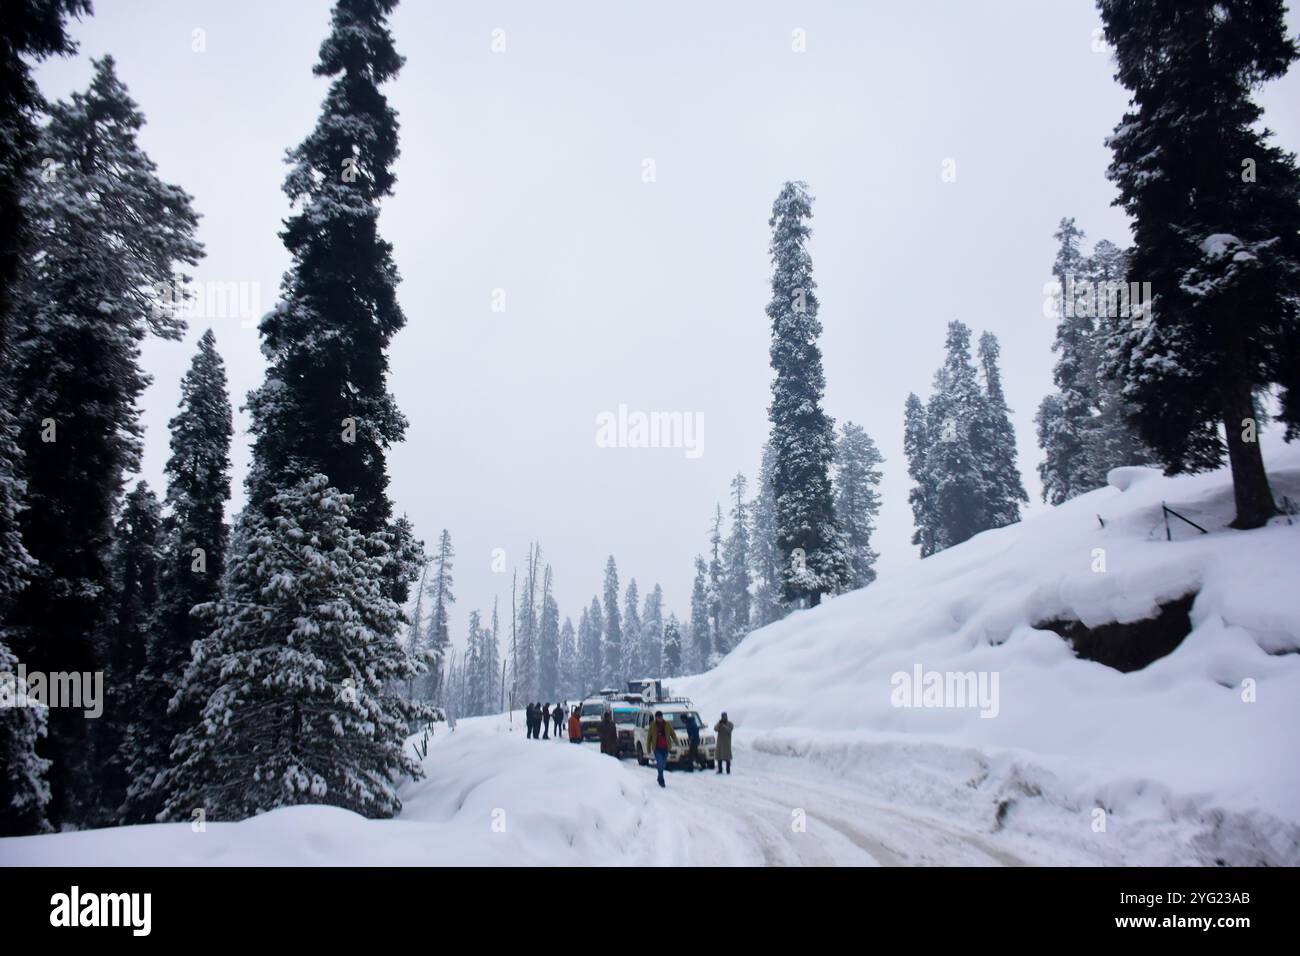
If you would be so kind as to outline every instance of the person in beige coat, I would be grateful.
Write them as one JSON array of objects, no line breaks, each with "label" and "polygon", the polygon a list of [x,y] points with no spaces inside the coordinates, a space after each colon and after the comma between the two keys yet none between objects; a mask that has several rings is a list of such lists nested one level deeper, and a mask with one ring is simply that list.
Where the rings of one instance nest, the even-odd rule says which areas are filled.
[{"label": "person in beige coat", "polygon": [[727,713],[723,711],[720,721],[715,725],[714,729],[717,735],[716,748],[716,759],[717,773],[722,775],[724,761],[726,765],[726,773],[730,775],[732,758],[732,733],[735,725],[728,719]]}]

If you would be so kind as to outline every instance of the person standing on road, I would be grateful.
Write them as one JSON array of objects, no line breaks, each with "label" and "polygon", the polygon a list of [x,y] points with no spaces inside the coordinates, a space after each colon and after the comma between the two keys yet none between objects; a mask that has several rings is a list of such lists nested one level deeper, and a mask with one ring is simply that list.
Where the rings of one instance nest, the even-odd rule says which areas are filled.
[{"label": "person standing on road", "polygon": [[677,744],[678,740],[670,723],[665,720],[661,711],[656,711],[654,719],[648,730],[648,737],[655,756],[655,760],[658,777],[658,785],[662,788],[666,787],[664,775],[670,745]]},{"label": "person standing on road", "polygon": [[542,739],[550,739],[551,716],[550,703],[544,704],[541,714]]},{"label": "person standing on road", "polygon": [[579,744],[582,743],[582,731],[580,715],[580,708],[576,705],[571,711],[568,720],[568,727],[569,739],[571,743]]},{"label": "person standing on road", "polygon": [[533,723],[533,706],[532,702],[529,702],[526,707],[525,715],[526,737],[531,740],[532,737]]},{"label": "person standing on road", "polygon": [[717,773],[722,775],[724,761],[726,765],[726,773],[730,775],[732,758],[732,732],[735,726],[728,718],[727,712],[722,712],[720,721],[714,727],[717,736],[716,747],[716,755]]},{"label": "person standing on road", "polygon": [[683,721],[686,726],[689,745],[689,769],[693,772],[698,764],[702,769],[706,767],[706,762],[700,752],[700,727],[693,714],[688,712],[683,715]]},{"label": "person standing on road", "polygon": [[610,712],[606,710],[602,717],[599,728],[601,752],[615,757],[619,757],[619,749],[617,729]]},{"label": "person standing on road", "polygon": [[553,709],[554,733],[556,739],[561,739],[564,720],[564,707],[562,702],[557,702],[554,711]]}]

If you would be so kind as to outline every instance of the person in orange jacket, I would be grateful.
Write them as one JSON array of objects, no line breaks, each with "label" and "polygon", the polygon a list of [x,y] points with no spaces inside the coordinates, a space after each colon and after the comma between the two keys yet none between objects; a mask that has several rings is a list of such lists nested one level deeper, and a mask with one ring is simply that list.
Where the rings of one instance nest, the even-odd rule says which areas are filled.
[{"label": "person in orange jacket", "polygon": [[582,729],[580,717],[580,707],[575,706],[570,713],[568,721],[568,733],[570,742],[579,744],[582,743]]}]

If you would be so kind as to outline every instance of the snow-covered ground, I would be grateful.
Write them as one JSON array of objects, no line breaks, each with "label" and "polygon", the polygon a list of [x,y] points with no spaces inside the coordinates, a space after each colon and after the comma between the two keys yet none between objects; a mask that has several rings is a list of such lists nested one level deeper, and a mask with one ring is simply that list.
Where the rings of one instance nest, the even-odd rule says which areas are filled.
[{"label": "snow-covered ground", "polygon": [[[1015,526],[994,531],[749,636],[715,671],[674,685],[692,696],[709,722],[725,709],[738,727],[734,774],[673,773],[662,792],[651,769],[601,756],[593,745],[525,740],[518,716],[462,720],[453,733],[440,726],[425,762],[429,778],[403,787],[404,812],[396,821],[370,821],[325,806],[285,809],[237,824],[172,824],[0,840],[0,864],[666,864],[1300,864],[1300,521],[1243,533],[1224,529],[1233,512],[1227,472],[1174,479],[1130,468],[1104,488]],[[1033,629],[1034,622],[1071,616],[1091,625],[1149,617],[1157,604],[1193,592],[1192,632],[1174,652],[1129,675],[1077,658],[1057,635]],[[991,693],[981,707],[900,707],[897,675],[917,672],[972,675]],[[1274,493],[1300,501],[1300,447],[1268,448]],[[1211,530],[1204,536],[1184,525],[1165,542],[1162,501]]]}]

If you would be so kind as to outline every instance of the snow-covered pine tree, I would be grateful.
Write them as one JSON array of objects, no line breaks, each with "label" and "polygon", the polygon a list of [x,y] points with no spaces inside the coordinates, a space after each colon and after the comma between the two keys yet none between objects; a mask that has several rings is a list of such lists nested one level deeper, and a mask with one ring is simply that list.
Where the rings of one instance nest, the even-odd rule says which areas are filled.
[{"label": "snow-covered pine tree", "polygon": [[[331,486],[355,497],[353,522],[366,534],[389,526],[392,512],[385,461],[387,449],[403,438],[406,422],[387,388],[387,346],[406,321],[394,290],[399,279],[391,247],[377,232],[381,200],[391,194],[395,179],[391,168],[398,155],[398,122],[380,87],[395,76],[403,65],[386,22],[397,0],[338,0],[333,9],[330,33],[322,43],[314,75],[332,79],[315,128],[287,158],[291,167],[283,189],[296,209],[280,235],[293,260],[281,283],[281,301],[261,320],[262,350],[269,363],[264,384],[249,396],[255,460],[247,487],[253,508],[313,473],[328,475]],[[394,599],[405,601],[408,582],[393,581]]]},{"label": "snow-covered pine tree", "polygon": [[663,640],[663,588],[657,583],[651,592],[646,596],[642,613],[641,642],[641,650],[642,676],[652,677],[659,676],[662,670]]},{"label": "snow-covered pine tree", "polygon": [[587,611],[588,622],[587,640],[584,645],[584,656],[586,664],[584,694],[596,691],[604,686],[605,658],[603,645],[604,617],[599,598],[594,595]]},{"label": "snow-covered pine tree", "polygon": [[[11,615],[13,651],[33,671],[93,672],[102,664],[92,642],[104,625],[112,523],[126,473],[138,471],[142,433],[136,401],[149,382],[138,362],[141,341],[149,334],[177,340],[185,325],[164,300],[186,281],[182,269],[199,261],[203,250],[194,238],[198,219],[184,190],[161,181],[136,140],[145,119],[116,76],[111,57],[95,61],[90,89],[52,105],[41,139],[41,153],[54,163],[55,176],[33,179],[29,205],[34,254],[25,273],[20,321],[14,327],[16,418],[26,480],[26,509],[19,514],[24,546],[37,563],[27,587],[16,595]],[[87,721],[77,708],[56,708],[49,715],[50,732],[42,747],[50,758],[51,816],[58,824],[83,820],[78,805],[94,803],[96,758]]]},{"label": "snow-covered pine tree", "polygon": [[161,807],[162,798],[154,786],[162,770],[169,764],[172,739],[194,722],[198,714],[167,709],[190,659],[192,643],[205,635],[201,622],[190,614],[194,606],[218,599],[225,570],[229,533],[225,520],[225,504],[230,496],[229,453],[233,427],[224,366],[215,346],[215,336],[210,328],[199,340],[198,349],[181,383],[180,411],[169,422],[171,455],[166,465],[167,486],[158,587],[158,608],[146,644],[144,666],[132,690],[138,713],[131,729],[127,771],[128,791],[123,813],[126,822],[152,822]]},{"label": "snow-covered pine tree", "polygon": [[776,506],[772,483],[775,460],[772,444],[768,441],[763,447],[757,493],[750,507],[752,526],[750,541],[750,564],[755,585],[752,606],[752,620],[755,627],[762,627],[782,618],[787,611],[782,604],[780,575],[781,557],[777,539]]},{"label": "snow-covered pine tree", "polygon": [[100,656],[104,663],[104,714],[94,723],[93,740],[100,757],[95,776],[99,823],[108,824],[120,822],[130,780],[127,772],[150,714],[142,710],[138,692],[159,607],[159,577],[163,559],[162,506],[146,482],[141,480],[125,497],[122,511],[114,529],[107,619],[104,626]]},{"label": "snow-covered pine tree", "polygon": [[984,382],[981,407],[976,429],[976,447],[987,490],[986,513],[989,527],[1002,527],[1020,521],[1020,507],[1029,501],[1017,463],[1016,438],[1001,381],[998,363],[1001,348],[994,334],[986,330],[980,337],[978,348],[979,359]]},{"label": "snow-covered pine tree", "polygon": [[1300,432],[1300,178],[1293,155],[1274,145],[1251,93],[1266,81],[1282,77],[1300,54],[1286,24],[1284,0],[1192,0],[1099,0],[1106,39],[1115,49],[1118,81],[1132,93],[1129,108],[1108,142],[1114,154],[1108,175],[1120,190],[1118,200],[1132,218],[1135,241],[1129,264],[1129,279],[1152,284],[1152,312],[1114,337],[1107,358],[1107,371],[1120,377],[1139,432],[1170,473],[1215,468],[1223,461],[1225,437],[1233,481],[1237,529],[1260,527],[1277,511],[1257,438],[1258,394],[1276,385],[1288,439]]},{"label": "snow-covered pine tree", "polygon": [[559,627],[559,610],[553,591],[553,573],[549,563],[544,569],[538,636],[538,678],[539,698],[544,701],[556,701],[559,691],[560,676],[559,669],[560,640]]},{"label": "snow-covered pine tree", "polygon": [[880,508],[878,488],[882,475],[883,458],[872,439],[862,427],[852,422],[845,422],[836,449],[836,469],[834,480],[837,520],[845,539],[851,572],[850,588],[861,588],[871,583],[876,577],[874,565],[879,554],[871,548],[871,536],[874,530],[874,522]]},{"label": "snow-covered pine tree", "polygon": [[751,625],[751,603],[749,564],[750,541],[748,504],[745,499],[748,483],[743,473],[737,473],[731,481],[732,502],[731,507],[731,530],[723,547],[722,562],[724,570],[723,597],[724,638],[728,648],[733,648],[749,632]]},{"label": "snow-covered pine tree", "polygon": [[487,694],[487,686],[484,669],[484,646],[485,636],[479,611],[475,609],[469,613],[465,658],[463,672],[464,693],[459,713],[463,716],[476,716],[484,713],[484,701]]},{"label": "snow-covered pine tree", "polygon": [[766,311],[772,323],[770,358],[774,373],[769,417],[772,425],[771,442],[775,452],[773,477],[784,601],[817,605],[823,594],[841,591],[848,579],[848,563],[835,517],[830,471],[834,453],[833,421],[821,407],[825,381],[818,339],[821,332],[811,259],[804,245],[812,231],[805,221],[812,217],[812,201],[803,182],[786,182],[775,202],[769,224],[773,230],[770,251],[773,264],[772,297]]},{"label": "snow-covered pine tree", "polygon": [[193,702],[201,714],[200,722],[180,735],[174,748],[175,764],[164,773],[164,819],[187,820],[200,808],[209,820],[235,820],[285,805],[322,802],[375,818],[393,816],[402,807],[396,791],[401,775],[420,776],[421,768],[403,744],[411,722],[433,718],[427,705],[409,703],[394,689],[419,666],[392,637],[402,623],[401,607],[391,598],[384,555],[392,539],[360,531],[352,521],[351,497],[329,486],[325,475],[316,475],[241,514],[223,598],[195,609],[212,630],[198,645],[178,693],[178,703]]},{"label": "snow-covered pine tree", "polygon": [[540,558],[540,545],[530,543],[523,585],[519,593],[516,614],[518,622],[518,636],[516,670],[516,685],[517,701],[523,704],[537,701],[539,692],[538,661],[538,621],[537,592],[538,580],[541,569]]},{"label": "snow-covered pine tree", "polygon": [[624,636],[624,672],[630,677],[644,676],[649,672],[645,670],[641,654],[642,634],[643,625],[639,607],[640,598],[635,578],[631,578],[625,592],[624,609],[621,625]]},{"label": "snow-covered pine tree", "polygon": [[450,606],[455,600],[453,589],[453,564],[455,553],[448,530],[443,528],[440,535],[438,548],[431,560],[433,575],[427,586],[430,608],[422,649],[424,662],[429,672],[424,691],[428,702],[436,703],[441,699],[442,685],[445,678],[444,670],[451,646],[450,627]]},{"label": "snow-covered pine tree", "polygon": [[663,635],[661,670],[663,676],[673,677],[683,674],[683,646],[680,625],[675,614],[670,613],[665,621]]},{"label": "snow-covered pine tree", "polygon": [[696,574],[693,585],[690,606],[689,637],[683,650],[682,665],[683,673],[689,674],[700,673],[707,669],[713,653],[710,605],[708,589],[707,566],[702,556],[696,556],[695,563]]},{"label": "snow-covered pine tree", "polygon": [[571,618],[566,616],[560,630],[560,650],[559,663],[560,683],[559,694],[562,699],[573,699],[581,693],[580,664],[576,634]]},{"label": "snow-covered pine tree", "polygon": [[913,482],[908,498],[913,516],[914,528],[911,543],[919,546],[922,559],[937,552],[936,520],[934,512],[935,495],[928,464],[928,455],[931,445],[925,406],[915,393],[909,393],[905,406],[904,433],[904,449],[908,464],[908,473]]},{"label": "snow-covered pine tree", "polygon": [[1053,295],[1059,320],[1052,350],[1058,355],[1052,371],[1057,391],[1043,399],[1036,416],[1038,441],[1046,456],[1038,466],[1045,501],[1056,504],[1099,486],[1089,451],[1094,442],[1097,377],[1096,327],[1090,295],[1079,296],[1076,290],[1090,290],[1091,278],[1082,245],[1084,234],[1070,217],[1063,218],[1055,235],[1059,248],[1051,271],[1059,290]]},{"label": "snow-covered pine tree", "polygon": [[945,361],[935,376],[934,391],[927,406],[927,434],[930,442],[925,456],[927,477],[933,488],[933,512],[936,551],[961,543],[993,525],[991,499],[992,477],[983,473],[979,450],[979,431],[984,399],[971,358],[969,328],[958,320],[948,324]]},{"label": "snow-covered pine tree", "polygon": [[[722,558],[722,524],[723,518],[720,503],[715,503],[715,515],[710,534],[710,559],[708,567],[707,591],[711,632],[711,644],[714,653],[720,659],[729,648],[724,633],[725,601],[725,573]],[[710,662],[707,666],[712,666],[714,662]]]},{"label": "snow-covered pine tree", "polygon": [[617,569],[614,557],[609,555],[605,569],[604,586],[604,644],[604,668],[602,678],[605,686],[620,687],[624,678],[623,637],[619,604],[619,583]]},{"label": "snow-covered pine tree", "polygon": [[485,690],[484,699],[484,713],[494,714],[502,711],[503,707],[502,695],[503,690],[498,603],[494,598],[490,630],[484,634],[484,649],[482,657],[482,666]]}]

